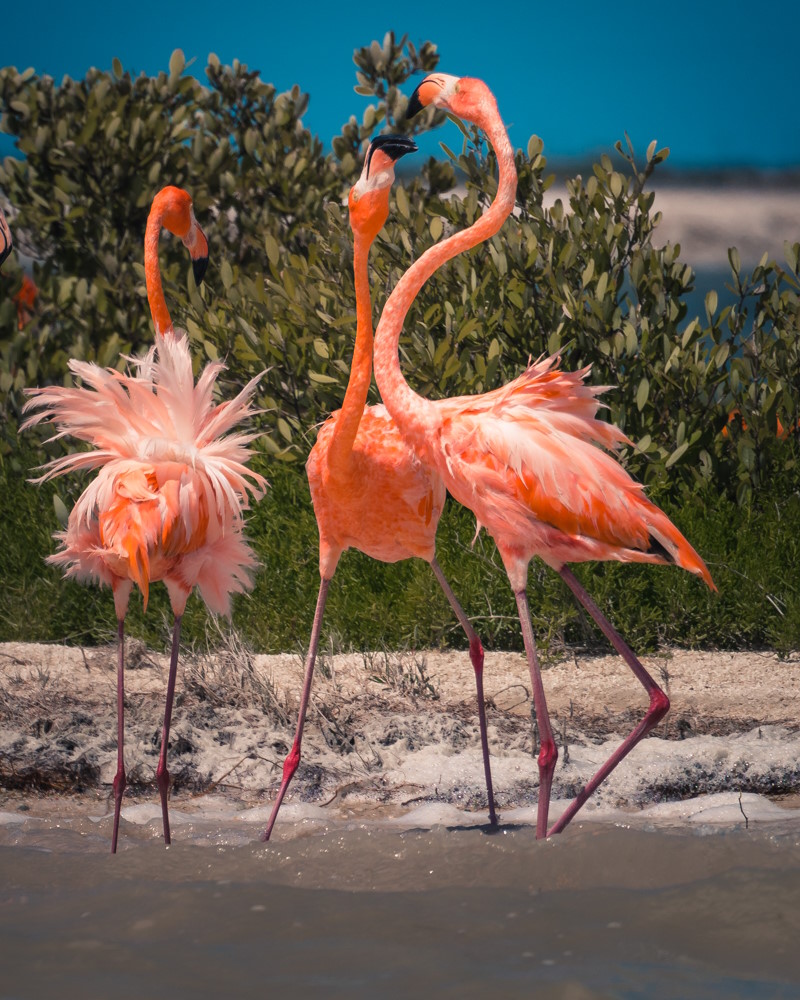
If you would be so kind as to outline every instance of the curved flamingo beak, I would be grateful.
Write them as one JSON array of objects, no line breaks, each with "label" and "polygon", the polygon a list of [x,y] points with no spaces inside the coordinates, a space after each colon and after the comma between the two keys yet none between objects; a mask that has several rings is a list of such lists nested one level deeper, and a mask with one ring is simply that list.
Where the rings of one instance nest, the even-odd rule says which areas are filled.
[{"label": "curved flamingo beak", "polygon": [[199,286],[202,282],[208,266],[208,255],[195,259],[193,259],[192,264],[193,273],[196,284]]},{"label": "curved flamingo beak", "polygon": [[388,134],[378,136],[373,139],[368,150],[365,165],[365,179],[369,180],[375,153],[380,151],[386,159],[378,157],[379,169],[386,169],[388,159],[392,164],[408,153],[417,151],[418,147],[413,139],[402,135]]},{"label": "curved flamingo beak", "polygon": [[456,78],[442,74],[433,74],[428,76],[419,84],[410,97],[406,111],[406,118],[410,119],[432,103],[436,97],[440,95],[448,84]]},{"label": "curved flamingo beak", "polygon": [[208,266],[208,242],[205,234],[192,215],[192,222],[188,234],[184,239],[184,243],[189,251],[192,259],[192,267],[195,280],[198,287],[202,282]]},{"label": "curved flamingo beak", "polygon": [[418,146],[414,140],[408,136],[393,134],[383,134],[375,137],[372,141],[370,150],[381,149],[394,161],[407,154],[418,150]]}]

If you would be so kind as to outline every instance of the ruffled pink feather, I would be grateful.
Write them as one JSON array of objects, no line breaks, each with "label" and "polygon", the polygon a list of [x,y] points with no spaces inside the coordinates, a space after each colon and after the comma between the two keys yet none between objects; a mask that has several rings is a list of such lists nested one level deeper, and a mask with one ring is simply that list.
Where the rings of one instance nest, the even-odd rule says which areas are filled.
[{"label": "ruffled pink feather", "polygon": [[142,359],[130,359],[130,369],[124,373],[83,362],[70,362],[71,372],[83,385],[30,390],[24,429],[44,421],[55,425],[53,440],[69,435],[92,445],[92,450],[58,458],[45,465],[37,483],[80,469],[100,470],[73,507],[66,532],[56,534],[61,548],[49,561],[64,568],[68,576],[116,586],[121,579],[131,580],[141,587],[146,601],[150,580],[162,579],[167,584],[175,613],[181,613],[189,592],[196,585],[212,612],[230,612],[230,595],[250,588],[257,559],[242,534],[244,510],[262,495],[267,481],[247,467],[254,435],[232,430],[255,413],[251,400],[261,376],[252,379],[235,398],[215,405],[212,392],[223,365],[209,363],[195,383],[186,336],[156,334],[156,346]]}]

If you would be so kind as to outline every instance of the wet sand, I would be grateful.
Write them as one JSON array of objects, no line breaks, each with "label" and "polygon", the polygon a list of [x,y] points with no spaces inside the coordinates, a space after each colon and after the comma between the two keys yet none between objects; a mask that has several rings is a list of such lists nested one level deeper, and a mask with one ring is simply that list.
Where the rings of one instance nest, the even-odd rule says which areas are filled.
[{"label": "wet sand", "polygon": [[[400,816],[424,806],[447,807],[485,821],[486,801],[472,669],[466,652],[409,651],[324,656],[318,661],[301,761],[281,818],[281,826],[312,814],[335,820]],[[671,697],[672,709],[656,731],[633,751],[584,808],[587,815],[632,814],[655,805],[673,809],[701,794],[748,793],[767,797],[769,808],[779,808],[800,790],[800,656],[672,650],[642,660]],[[82,649],[50,645],[0,643],[0,809],[49,813],[49,796],[62,793],[106,814],[116,763],[116,663],[114,647]],[[191,814],[211,795],[222,795],[239,809],[269,809],[294,732],[303,668],[299,655],[256,656],[234,642],[214,655],[182,656],[170,743],[173,809]],[[592,657],[570,653],[545,665],[544,682],[560,754],[554,781],[555,809],[572,797],[645,713],[645,694],[618,656]],[[501,815],[536,806],[538,787],[530,682],[523,654],[492,652],[485,657],[485,692],[496,799]],[[138,808],[158,810],[155,777],[168,664],[166,656],[131,643],[126,683],[126,763],[130,782],[122,819]]]}]

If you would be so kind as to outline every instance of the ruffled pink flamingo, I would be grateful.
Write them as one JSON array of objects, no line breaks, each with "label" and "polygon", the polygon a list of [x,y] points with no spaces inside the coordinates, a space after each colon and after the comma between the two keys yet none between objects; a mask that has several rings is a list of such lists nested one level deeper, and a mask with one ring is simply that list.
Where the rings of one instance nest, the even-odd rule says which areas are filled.
[{"label": "ruffled pink flamingo", "polygon": [[50,461],[37,483],[79,469],[100,470],[72,509],[66,531],[56,534],[61,549],[47,561],[63,567],[67,576],[108,585],[113,591],[118,624],[118,763],[114,782],[115,808],[111,850],[116,852],[122,798],[126,784],[124,761],[124,623],[133,584],[140,588],[146,609],[150,583],[161,579],[167,588],[174,616],[171,656],[157,782],[161,800],[165,844],[171,841],[168,811],[169,774],[166,759],[178,660],[181,618],[189,595],[195,585],[210,611],[230,615],[232,594],[250,589],[257,561],[243,534],[243,513],[250,497],[259,498],[266,484],[263,478],[246,467],[253,435],[229,431],[254,412],[250,403],[259,378],[252,379],[234,399],[215,405],[212,395],[222,364],[208,364],[195,384],[187,337],[174,331],[164,298],[158,263],[158,241],[162,226],[182,239],[191,254],[196,281],[201,281],[207,264],[207,240],[195,218],[190,197],[182,188],[166,187],[155,197],[148,220],[145,239],[145,265],[148,299],[156,329],[155,347],[127,373],[72,360],[69,368],[85,387],[31,389],[26,409],[38,410],[22,427],[45,421],[57,426],[56,438],[70,435],[93,445],[93,449]]},{"label": "ruffled pink flamingo", "polygon": [[482,680],[483,650],[479,639],[449,585],[435,557],[435,535],[445,499],[443,481],[433,469],[423,467],[409,449],[384,406],[365,406],[372,370],[373,335],[368,270],[369,249],[387,219],[396,159],[417,148],[413,141],[401,136],[377,136],[369,147],[361,176],[349,194],[350,223],[354,234],[354,266],[357,312],[356,345],[343,407],[328,419],[321,429],[306,466],[320,537],[320,588],[305,668],[305,675],[295,739],[284,764],[282,781],[263,839],[268,840],[287,789],[300,761],[302,735],[328,588],[343,550],[353,547],[384,563],[418,556],[429,563],[468,638],[477,687],[483,759],[491,824],[497,824],[490,770]]},{"label": "ruffled pink flamingo", "polygon": [[594,559],[676,564],[696,574],[715,590],[706,565],[668,518],[644,496],[643,490],[608,452],[629,441],[617,427],[596,419],[598,388],[584,384],[589,368],[571,374],[560,369],[557,355],[541,360],[508,385],[482,395],[430,401],[411,391],[401,372],[397,348],[404,318],[417,292],[440,265],[495,234],[513,209],[517,182],[513,152],[492,93],[482,81],[435,73],[426,77],[413,94],[408,107],[408,116],[431,104],[483,129],[499,160],[499,186],[494,202],[472,226],[429,248],[402,277],[387,301],[375,337],[375,377],[385,404],[408,444],[426,465],[436,470],[453,496],[472,511],[495,540],[516,599],[530,671],[540,738],[537,837],[547,836],[550,793],[557,754],[547,710],[526,595],[527,567],[535,555],[559,573],[645,688],[651,702],[643,719],[595,774],[548,832],[560,832],[601,782],[668,711],[669,700],[589,596],[566,564]]}]

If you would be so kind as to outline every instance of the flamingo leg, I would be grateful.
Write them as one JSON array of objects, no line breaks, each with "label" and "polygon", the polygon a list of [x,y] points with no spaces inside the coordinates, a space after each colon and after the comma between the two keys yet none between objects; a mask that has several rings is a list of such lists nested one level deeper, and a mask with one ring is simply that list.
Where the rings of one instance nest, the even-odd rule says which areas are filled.
[{"label": "flamingo leg", "polygon": [[487,794],[490,825],[496,826],[497,822],[491,773],[483,683],[484,651],[480,640],[450,586],[436,558],[431,561],[432,569],[469,640],[470,656],[475,675],[481,742]]},{"label": "flamingo leg", "polygon": [[126,786],[126,775],[124,763],[124,618],[118,618],[117,694],[118,736],[117,745],[117,770],[113,783],[114,796],[115,802],[111,852],[116,853],[117,847],[122,799]]},{"label": "flamingo leg", "polygon": [[166,762],[170,725],[174,698],[179,650],[180,632],[182,616],[176,615],[174,620],[171,655],[160,753],[156,776],[161,802],[165,845],[169,846],[171,842],[168,808],[168,794],[170,777]]},{"label": "flamingo leg", "polygon": [[540,737],[540,750],[538,758],[539,776],[539,794],[536,835],[537,839],[546,838],[549,806],[553,776],[558,756],[549,717],[531,622],[527,593],[523,588],[515,594],[532,684],[534,704]]},{"label": "flamingo leg", "polygon": [[642,720],[589,781],[549,831],[550,835],[561,832],[595,790],[639,741],[653,729],[669,710],[670,704],[668,697],[654,680],[598,607],[566,564],[558,572],[629,667],[648,693],[650,702],[647,712]]},{"label": "flamingo leg", "polygon": [[306,660],[304,682],[301,697],[296,731],[292,747],[284,761],[282,782],[265,831],[261,838],[265,843],[269,839],[285,794],[299,764],[301,755],[301,744],[312,681],[323,616],[330,579],[322,576]]}]

